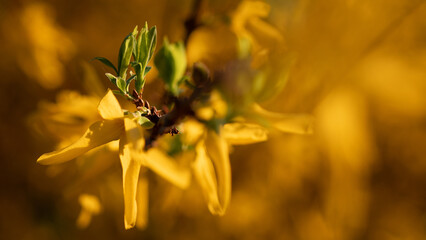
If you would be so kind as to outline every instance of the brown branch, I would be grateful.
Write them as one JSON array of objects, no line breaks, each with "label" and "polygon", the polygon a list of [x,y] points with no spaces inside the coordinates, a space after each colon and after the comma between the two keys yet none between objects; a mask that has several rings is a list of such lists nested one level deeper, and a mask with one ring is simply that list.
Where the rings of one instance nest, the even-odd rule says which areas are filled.
[{"label": "brown branch", "polygon": [[195,0],[193,1],[192,10],[189,16],[185,21],[184,24],[186,31],[184,39],[185,46],[186,45],[189,38],[189,37],[194,30],[200,26],[199,21],[199,17],[201,10],[202,4],[202,0]]},{"label": "brown branch", "polygon": [[171,111],[164,114],[162,111],[158,111],[154,105],[149,108],[149,103],[145,100],[143,100],[141,96],[135,92],[133,93],[135,100],[134,102],[137,108],[148,107],[150,111],[145,117],[155,124],[146,140],[145,149],[149,149],[158,137],[167,133],[174,135],[179,133],[175,126],[179,124],[181,120],[188,116],[195,116],[192,106],[194,102],[198,101],[203,97],[211,92],[213,84],[207,67],[201,63],[195,63],[193,69],[192,74],[192,78],[196,86],[189,97],[177,97],[166,94],[168,101],[174,103],[174,107]]}]

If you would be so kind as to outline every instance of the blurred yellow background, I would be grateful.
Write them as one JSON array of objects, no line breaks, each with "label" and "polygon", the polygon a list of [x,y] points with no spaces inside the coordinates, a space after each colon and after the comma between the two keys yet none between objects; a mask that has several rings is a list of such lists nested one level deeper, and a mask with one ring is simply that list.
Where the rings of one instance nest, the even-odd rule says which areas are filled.
[{"label": "blurred yellow background", "polygon": [[[101,151],[95,158],[102,160],[101,165],[90,166],[91,171],[80,172],[75,166],[83,166],[79,161],[51,167],[36,165],[36,158],[69,140],[67,130],[83,132],[94,117],[88,113],[95,108],[100,96],[111,86],[103,75],[108,69],[97,62],[89,62],[93,57],[104,56],[115,61],[119,46],[124,36],[145,22],[157,26],[160,45],[164,36],[175,42],[185,38],[185,21],[193,12],[193,1],[158,0],[154,1],[67,1],[63,0],[37,1],[15,0],[0,3],[0,130],[1,134],[0,157],[0,239],[309,239],[426,239],[426,3],[422,0],[397,1],[339,0],[318,1],[300,0],[265,0],[271,9],[258,9],[248,21],[248,33],[231,23],[242,4],[236,0],[203,1],[197,15],[202,25],[189,36],[187,49],[189,63],[201,59],[213,69],[222,67],[238,57],[238,37],[254,38],[257,44],[280,49],[280,55],[270,59],[263,59],[262,51],[253,50],[259,60],[279,67],[280,61],[290,55],[295,59],[285,88],[276,98],[263,103],[264,108],[284,113],[310,113],[315,117],[314,135],[273,134],[267,142],[246,146],[233,147],[231,155],[233,182],[232,201],[224,217],[211,216],[196,186],[184,192],[155,177],[150,190],[149,222],[146,229],[125,231],[122,222],[123,207],[118,157]],[[146,94],[151,100],[160,98],[158,90],[162,88],[153,69],[149,76]],[[50,117],[59,111],[63,114],[77,114],[78,118],[63,128],[51,125],[57,120]],[[92,205],[85,207],[80,194],[100,195],[101,207],[91,200]],[[92,213],[90,224],[78,220],[83,208]],[[71,102],[81,98],[78,108]]]}]

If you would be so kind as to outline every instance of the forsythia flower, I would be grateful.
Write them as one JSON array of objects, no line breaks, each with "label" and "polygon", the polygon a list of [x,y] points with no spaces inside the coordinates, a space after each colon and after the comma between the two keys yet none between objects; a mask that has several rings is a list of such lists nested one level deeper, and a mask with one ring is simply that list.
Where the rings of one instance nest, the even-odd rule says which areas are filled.
[{"label": "forsythia flower", "polygon": [[102,98],[98,107],[98,112],[103,119],[92,124],[82,137],[72,144],[65,148],[40,156],[37,162],[45,165],[62,163],[73,159],[83,154],[92,149],[110,142],[119,139],[119,155],[121,162],[123,173],[123,188],[125,208],[124,221],[126,230],[136,225],[141,228],[146,224],[147,194],[147,177],[145,173],[147,167],[149,168],[175,185],[181,188],[185,188],[189,185],[190,175],[188,169],[182,169],[168,156],[156,148],[151,148],[146,151],[144,150],[145,142],[143,132],[143,128],[132,119],[128,117],[124,117],[123,111],[113,93],[109,90],[106,95]]},{"label": "forsythia flower", "polygon": [[232,29],[238,37],[240,45],[240,48],[244,46],[246,40],[252,47],[252,54],[255,57],[263,51],[268,50],[272,47],[282,46],[284,43],[284,39],[280,32],[275,28],[262,19],[268,17],[270,10],[270,5],[262,1],[253,1],[243,0],[240,4],[232,16]]},{"label": "forsythia flower", "polygon": [[56,103],[44,102],[39,103],[37,112],[32,115],[29,122],[37,131],[45,135],[47,134],[59,142],[58,146],[68,146],[71,138],[73,140],[78,139],[79,135],[83,133],[91,123],[100,119],[99,115],[96,111],[100,98],[101,97],[83,95],[75,91],[63,91],[58,94]]},{"label": "forsythia flower", "polygon": [[271,8],[269,4],[262,1],[245,0],[240,2],[237,8],[229,17],[230,22],[215,23],[197,28],[191,35],[189,39],[187,48],[188,62],[191,64],[200,61],[206,64],[213,69],[221,69],[228,63],[238,58],[243,59],[250,57],[251,61],[252,67],[257,68],[266,63],[271,53],[282,52],[285,48],[285,40],[281,32],[264,19],[268,16]]},{"label": "forsythia flower", "polygon": [[233,144],[237,145],[248,144],[264,141],[267,139],[266,131],[259,126],[249,124],[233,123],[228,123],[217,133],[213,130],[205,129],[195,148],[196,154],[195,160],[193,164],[194,175],[199,183],[208,202],[208,207],[211,213],[219,215],[224,214],[230,201],[231,193],[231,170],[228,145]]},{"label": "forsythia flower", "polygon": [[[217,132],[206,127],[201,123],[191,119],[186,121],[183,125],[183,140],[188,144],[195,145],[195,151],[196,155],[192,165],[195,179],[197,180],[207,201],[208,208],[212,214],[220,215],[224,214],[230,201],[231,193],[231,171],[229,155],[229,145],[235,145],[250,144],[267,140],[267,130],[256,124],[244,123],[227,123]],[[221,111],[211,111],[217,114],[215,116],[208,114],[211,117],[218,117]],[[215,103],[220,102],[219,99],[215,99]],[[198,109],[204,111],[207,107]]]},{"label": "forsythia flower", "polygon": [[[257,124],[242,122],[226,123],[217,133],[213,130],[205,128],[195,147],[196,155],[193,165],[194,175],[198,182],[208,202],[208,207],[211,213],[219,215],[224,214],[230,201],[231,193],[231,170],[229,156],[229,145],[242,145],[251,144],[267,140],[267,129]],[[287,116],[274,113],[276,118],[281,117],[281,121],[274,127],[282,131],[303,134],[312,133],[312,121],[305,121],[304,116]],[[303,118],[301,122],[299,118]]]},{"label": "forsythia flower", "polygon": [[[195,145],[195,159],[192,164],[195,179],[197,180],[207,201],[208,207],[211,213],[217,215],[222,215],[225,213],[231,197],[231,171],[229,155],[229,145],[243,145],[266,141],[268,137],[268,129],[301,134],[307,134],[312,133],[313,118],[309,115],[284,114],[270,112],[253,103],[246,114],[238,117],[220,127],[216,130],[210,129],[203,124],[194,120],[187,120],[183,125],[183,140],[190,145]],[[197,118],[206,121],[221,119],[225,118],[227,105],[218,92],[212,92],[209,102],[205,105],[197,109],[196,114]],[[266,122],[265,126],[262,126],[256,122]]]}]

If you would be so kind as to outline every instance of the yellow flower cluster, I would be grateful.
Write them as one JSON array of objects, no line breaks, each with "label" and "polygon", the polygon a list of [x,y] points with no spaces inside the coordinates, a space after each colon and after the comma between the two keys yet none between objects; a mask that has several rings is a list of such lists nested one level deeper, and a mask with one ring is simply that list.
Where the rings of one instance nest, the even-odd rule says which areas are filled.
[{"label": "yellow flower cluster", "polygon": [[[97,147],[119,139],[119,155],[122,167],[122,177],[125,209],[124,220],[126,230],[135,226],[142,228],[147,224],[148,192],[146,170],[150,169],[179,188],[185,189],[189,186],[192,172],[207,199],[208,207],[211,213],[221,215],[225,213],[231,197],[231,168],[229,158],[228,145],[249,144],[267,140],[267,130],[259,125],[252,123],[241,122],[227,123],[217,132],[206,127],[194,120],[186,120],[183,124],[185,138],[190,143],[195,144],[195,158],[189,167],[181,167],[177,162],[158,147],[153,147],[145,150],[144,128],[139,125],[133,115],[124,115],[123,110],[113,93],[109,90],[101,100],[98,106],[98,112],[102,119],[93,123],[79,139],[67,147],[50,153],[43,154],[36,162],[47,165],[62,163],[73,159]],[[306,122],[301,124],[291,125],[286,129],[295,132],[306,132]],[[291,117],[282,117],[284,122],[278,126],[294,121]],[[281,117],[274,115],[275,119]]]}]

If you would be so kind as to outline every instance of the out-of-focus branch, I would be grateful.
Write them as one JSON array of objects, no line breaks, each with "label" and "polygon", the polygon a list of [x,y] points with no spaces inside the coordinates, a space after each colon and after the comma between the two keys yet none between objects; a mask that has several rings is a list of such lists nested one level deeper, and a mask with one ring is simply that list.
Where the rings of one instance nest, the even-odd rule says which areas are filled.
[{"label": "out-of-focus branch", "polygon": [[185,21],[184,24],[186,31],[184,39],[185,46],[187,42],[189,38],[189,37],[194,30],[200,26],[199,21],[199,16],[201,9],[203,1],[204,0],[194,0],[193,3],[191,12],[189,16]]}]

